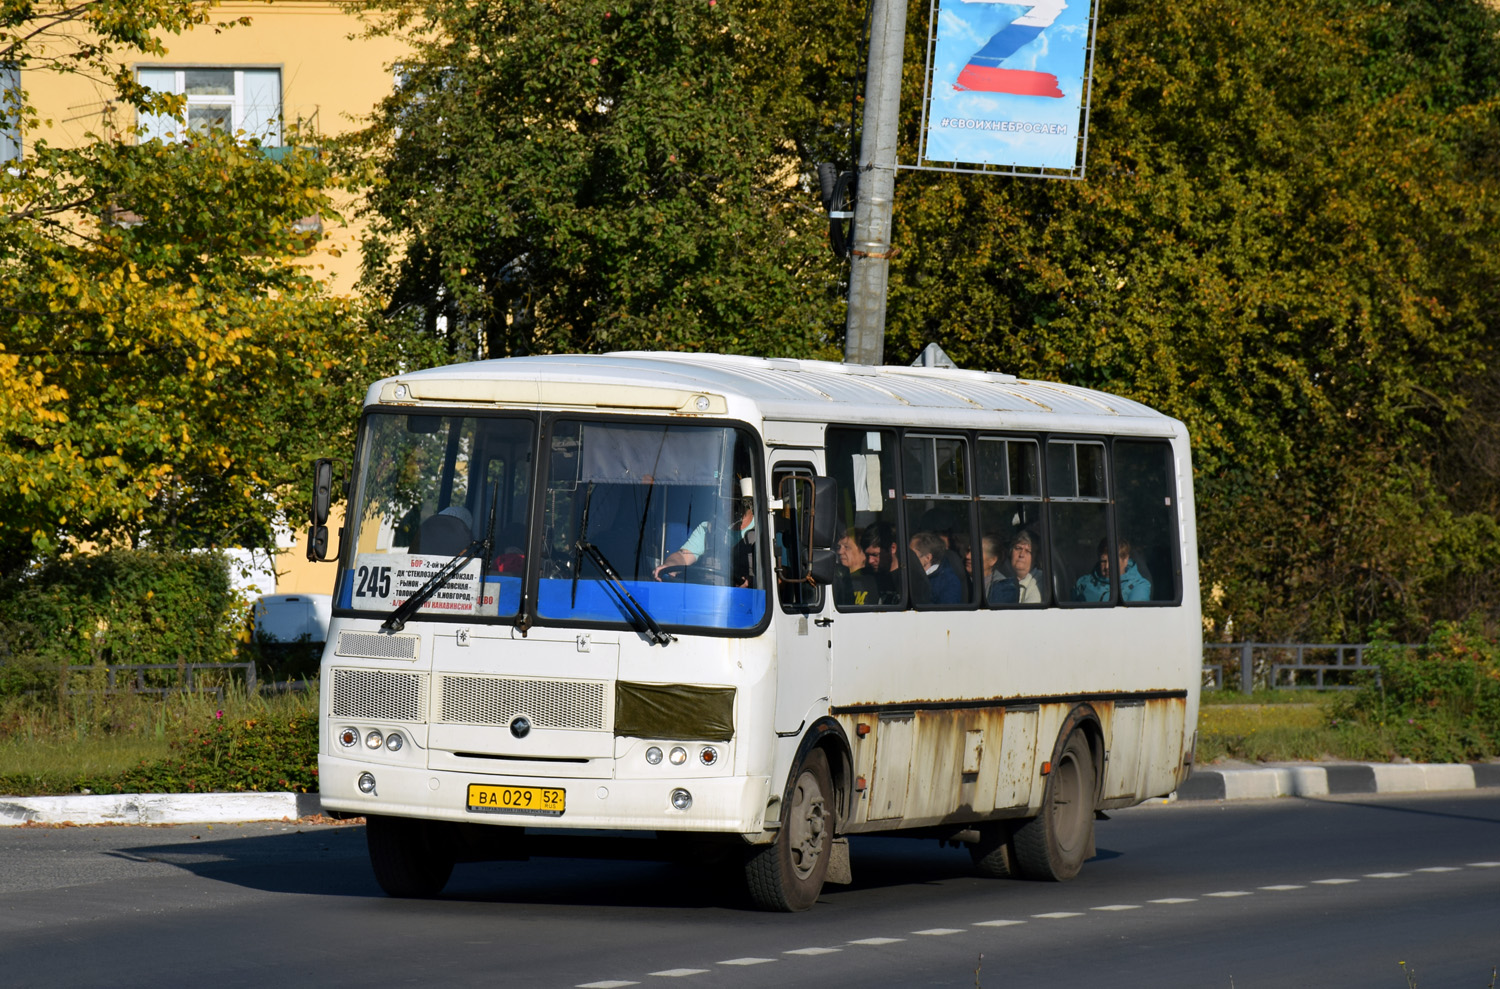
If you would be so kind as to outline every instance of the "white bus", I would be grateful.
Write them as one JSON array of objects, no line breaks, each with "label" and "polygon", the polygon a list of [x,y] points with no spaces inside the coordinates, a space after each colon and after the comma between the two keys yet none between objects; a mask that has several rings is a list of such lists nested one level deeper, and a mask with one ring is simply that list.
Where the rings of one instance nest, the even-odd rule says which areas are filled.
[{"label": "white bus", "polygon": [[[320,782],[324,807],[365,818],[374,875],[392,896],[435,896],[458,861],[550,854],[593,855],[616,845],[732,860],[758,907],[806,910],[827,882],[850,882],[846,835],[883,831],[966,843],[981,874],[1068,880],[1092,854],[1096,812],[1170,794],[1191,772],[1201,666],[1201,626],[1188,437],[1181,423],[1126,398],[996,373],[668,353],[502,359],[396,375],[370,386],[350,474],[333,614],[322,670]],[[316,465],[313,556],[326,555],[331,461]]]}]

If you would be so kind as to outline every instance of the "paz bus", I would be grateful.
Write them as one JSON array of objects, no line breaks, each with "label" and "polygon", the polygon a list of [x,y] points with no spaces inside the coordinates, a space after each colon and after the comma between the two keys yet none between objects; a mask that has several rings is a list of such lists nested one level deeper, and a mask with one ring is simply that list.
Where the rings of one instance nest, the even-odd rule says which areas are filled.
[{"label": "paz bus", "polygon": [[[321,672],[320,788],[330,813],[365,816],[373,874],[390,896],[434,896],[460,861],[658,852],[730,865],[761,909],[807,910],[827,883],[851,882],[847,836],[880,832],[966,844],[981,875],[1068,880],[1093,853],[1096,816],[1173,792],[1191,771],[1202,656],[1189,439],[1182,423],[1128,399],[1067,385],[968,370],[649,352],[495,359],[398,375],[369,387],[348,478],[332,617]],[[327,559],[333,461],[315,463],[312,558]]]}]

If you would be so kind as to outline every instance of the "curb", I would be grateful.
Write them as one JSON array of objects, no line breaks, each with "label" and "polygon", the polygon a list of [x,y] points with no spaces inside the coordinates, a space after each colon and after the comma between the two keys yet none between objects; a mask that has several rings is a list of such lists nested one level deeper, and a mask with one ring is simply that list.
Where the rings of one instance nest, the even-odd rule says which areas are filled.
[{"label": "curb", "polygon": [[255,821],[293,819],[321,814],[321,804],[318,794],[280,792],[256,793],[79,795],[26,797],[0,797],[0,826],[49,825],[245,823]]},{"label": "curb", "polygon": [[1349,794],[1378,794],[1450,791],[1500,787],[1500,763],[1470,764],[1348,764],[1284,767],[1244,770],[1195,770],[1176,793],[1175,799],[1185,801],[1221,801],[1295,796],[1304,797]]}]

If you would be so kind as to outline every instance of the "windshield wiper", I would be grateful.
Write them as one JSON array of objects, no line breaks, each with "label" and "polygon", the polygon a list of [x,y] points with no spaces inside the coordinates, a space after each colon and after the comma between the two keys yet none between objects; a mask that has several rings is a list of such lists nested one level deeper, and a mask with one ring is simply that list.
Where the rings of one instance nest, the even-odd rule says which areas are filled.
[{"label": "windshield wiper", "polygon": [[402,630],[406,622],[417,611],[456,574],[476,558],[480,558],[484,561],[477,576],[477,593],[482,599],[485,563],[493,558],[493,538],[498,498],[498,485],[493,485],[486,531],[484,539],[474,539],[461,556],[456,556],[434,573],[405,601],[394,610],[379,626],[386,631],[397,632]]},{"label": "windshield wiper", "polygon": [[665,646],[675,640],[675,636],[663,630],[650,614],[630,592],[616,570],[600,550],[584,538],[580,538],[575,545],[579,552],[587,555],[604,575],[607,583],[620,597],[622,609],[636,630],[651,639],[653,643]]}]

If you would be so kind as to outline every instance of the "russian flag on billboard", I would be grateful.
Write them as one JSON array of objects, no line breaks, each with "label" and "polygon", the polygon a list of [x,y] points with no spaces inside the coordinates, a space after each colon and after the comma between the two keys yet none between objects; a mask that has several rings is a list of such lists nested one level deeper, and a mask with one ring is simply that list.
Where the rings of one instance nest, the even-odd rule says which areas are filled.
[{"label": "russian flag on billboard", "polygon": [[[1052,73],[1004,67],[1005,61],[1039,37],[1044,29],[1051,26],[1067,6],[1064,0],[1040,0],[1033,5],[1018,5],[1029,8],[1023,15],[1005,25],[979,50],[972,55],[954,83],[954,89],[1062,99],[1064,95],[1058,86],[1057,77]],[[978,2],[1000,2],[1000,0],[978,0]]]}]

